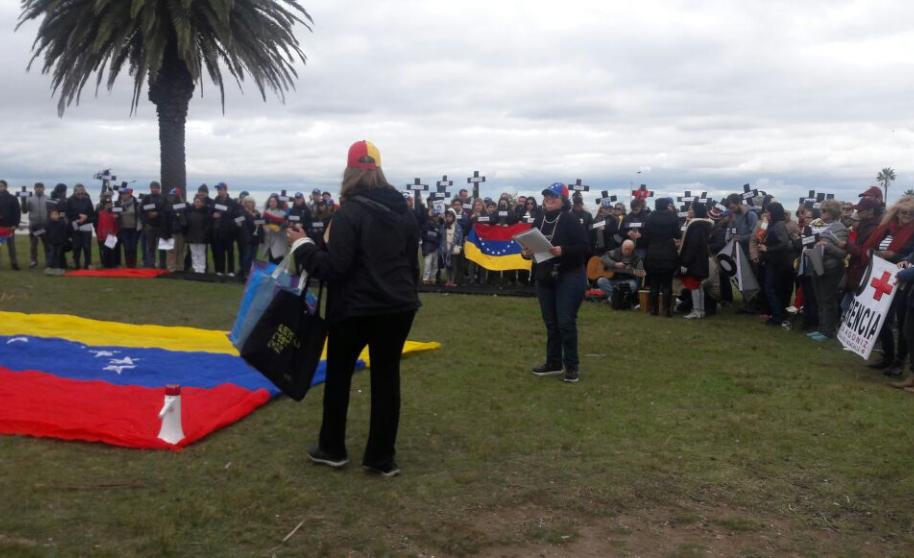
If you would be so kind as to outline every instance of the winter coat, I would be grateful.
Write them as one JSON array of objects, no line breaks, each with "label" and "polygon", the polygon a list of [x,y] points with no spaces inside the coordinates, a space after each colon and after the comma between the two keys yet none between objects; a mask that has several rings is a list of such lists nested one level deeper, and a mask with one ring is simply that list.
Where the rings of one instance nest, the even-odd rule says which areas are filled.
[{"label": "winter coat", "polygon": [[286,230],[287,222],[286,217],[287,213],[284,209],[267,209],[263,212],[262,216],[265,221],[263,228],[264,241],[267,258],[282,258],[288,250],[289,245],[286,235]]},{"label": "winter coat", "polygon": [[441,243],[441,233],[439,225],[435,220],[429,219],[421,229],[422,231],[421,245],[423,257],[438,251]]},{"label": "winter coat", "polygon": [[299,207],[293,205],[289,210],[287,218],[290,224],[296,225],[300,225],[307,231],[312,228],[312,213],[306,205]]},{"label": "winter coat", "polygon": [[[628,256],[624,255],[621,247],[612,250],[603,255],[601,260],[605,270],[614,271],[613,280],[623,280],[635,278],[641,275],[644,270],[642,260],[635,250]],[[625,270],[620,270],[614,266],[618,263],[625,264]]]},{"label": "winter coat", "polygon": [[22,198],[21,205],[21,213],[28,213],[29,226],[34,229],[43,227],[49,222],[48,196],[44,194],[40,196],[34,194],[27,198]]},{"label": "winter coat", "polygon": [[823,265],[826,271],[831,271],[842,270],[844,267],[844,260],[847,254],[847,250],[838,246],[839,241],[846,242],[848,238],[848,229],[839,221],[832,221],[820,235],[820,238],[826,241],[823,256]]},{"label": "winter coat", "polygon": [[792,268],[792,264],[794,253],[794,244],[787,229],[786,221],[776,221],[769,224],[764,242],[762,243],[766,248],[765,252],[760,252],[761,258],[768,264],[774,265],[781,270],[788,270]]},{"label": "winter coat", "polygon": [[[439,247],[438,245],[439,260],[444,267],[448,268],[452,265],[453,249],[457,245],[462,251],[464,242],[464,234],[462,226],[460,226],[459,221],[455,221],[450,227],[445,221],[439,227]],[[453,228],[453,237],[450,245],[447,243],[448,228]]]},{"label": "winter coat", "polygon": [[709,240],[713,223],[710,219],[696,218],[688,222],[679,253],[679,266],[686,268],[683,275],[704,279],[709,276]]},{"label": "winter coat", "polygon": [[107,239],[108,235],[117,236],[118,230],[117,220],[113,212],[109,209],[102,209],[97,213],[96,226],[96,235],[99,241],[103,242]]},{"label": "winter coat", "polygon": [[[120,230],[139,230],[141,227],[141,212],[139,204],[136,198],[132,197],[125,203],[117,202],[114,206],[114,212]],[[128,221],[132,221],[132,226],[128,226]],[[132,214],[132,219],[129,218]]]},{"label": "winter coat", "polygon": [[9,227],[14,229],[19,226],[21,219],[20,205],[18,199],[7,191],[0,192],[0,227]]},{"label": "winter coat", "polygon": [[205,244],[209,242],[211,237],[211,218],[209,210],[205,206],[200,208],[190,207],[187,214],[187,226],[185,230],[185,242],[189,244]]},{"label": "winter coat", "polygon": [[670,211],[655,211],[648,216],[641,230],[642,238],[646,245],[647,254],[644,262],[645,270],[650,274],[657,274],[672,273],[678,269],[678,255],[675,240],[681,237],[681,228],[676,214]]},{"label": "winter coat", "polygon": [[[636,224],[643,227],[648,218],[652,214],[649,210],[645,208],[639,214],[631,213],[626,214],[621,225],[621,231],[623,239],[628,238],[628,233],[633,230],[641,231],[642,229],[631,226]],[[647,240],[642,236],[635,241],[636,245],[636,249],[643,250],[647,250]]]},{"label": "winter coat", "polygon": [[238,231],[238,225],[235,220],[239,215],[239,210],[237,202],[229,197],[221,198],[217,196],[213,201],[212,212],[212,233],[213,239],[228,240],[234,239]]},{"label": "winter coat", "polygon": [[163,232],[163,238],[169,239],[176,234],[184,234],[187,226],[187,218],[189,210],[192,208],[192,204],[188,204],[176,196],[169,196],[166,198],[165,213],[165,224]]},{"label": "winter coat", "polygon": [[166,216],[164,215],[165,205],[165,198],[160,194],[147,194],[140,197],[139,203],[140,207],[140,219],[144,228],[160,229],[164,227],[166,223]]},{"label": "winter coat", "polygon": [[65,214],[69,223],[77,223],[79,219],[79,215],[83,214],[87,216],[87,220],[80,225],[91,225],[95,220],[95,210],[89,197],[78,198],[74,195],[67,199]]},{"label": "winter coat", "polygon": [[[609,251],[614,249],[619,246],[619,222],[614,215],[608,214],[606,215],[599,215],[596,217],[588,230],[590,238],[590,252],[596,255],[602,255]],[[592,228],[593,225],[602,221],[605,222],[605,226],[597,229]]]},{"label": "winter coat", "polygon": [[314,277],[327,282],[326,320],[332,324],[354,317],[382,315],[416,311],[420,306],[417,291],[419,272],[418,252],[419,230],[414,213],[410,211],[402,195],[393,188],[376,188],[351,195],[333,216],[329,241],[323,248],[311,243],[303,243],[295,248],[294,253],[298,271],[306,270]]},{"label": "winter coat", "polygon": [[68,239],[69,233],[66,222],[62,216],[61,218],[56,221],[49,220],[47,225],[45,238],[49,245],[56,247],[63,247],[66,243]]},{"label": "winter coat", "polygon": [[239,242],[249,246],[257,246],[263,242],[263,227],[256,222],[262,220],[259,212],[250,213],[243,211],[244,220],[241,225],[239,231]]},{"label": "winter coat", "polygon": [[[533,274],[536,281],[548,284],[552,281],[552,272],[557,264],[559,273],[566,273],[583,271],[588,247],[588,235],[578,219],[569,211],[560,211],[559,213],[551,216],[542,211],[533,226],[539,229],[547,237],[551,236],[552,246],[562,246],[562,255],[540,263],[534,263]],[[546,220],[554,222],[549,224]]]},{"label": "winter coat", "polygon": [[878,218],[874,218],[869,220],[859,222],[856,228],[856,237],[853,242],[848,242],[847,249],[850,257],[846,273],[846,284],[848,290],[854,290],[858,288],[869,262],[869,254],[864,248],[870,237],[877,228],[879,224]]}]

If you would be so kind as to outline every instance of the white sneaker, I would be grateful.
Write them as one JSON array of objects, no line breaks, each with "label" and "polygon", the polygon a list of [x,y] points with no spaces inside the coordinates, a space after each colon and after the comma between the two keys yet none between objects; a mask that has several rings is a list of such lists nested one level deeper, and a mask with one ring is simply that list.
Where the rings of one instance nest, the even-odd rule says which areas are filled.
[{"label": "white sneaker", "polygon": [[229,276],[227,277],[233,278],[235,277],[235,273],[232,272],[227,274]]},{"label": "white sneaker", "polygon": [[222,277],[223,275],[224,274],[220,272],[216,272],[215,276],[216,275],[218,277]]},{"label": "white sneaker", "polygon": [[693,311],[688,314],[684,316],[684,319],[698,319],[701,317],[699,312]]}]

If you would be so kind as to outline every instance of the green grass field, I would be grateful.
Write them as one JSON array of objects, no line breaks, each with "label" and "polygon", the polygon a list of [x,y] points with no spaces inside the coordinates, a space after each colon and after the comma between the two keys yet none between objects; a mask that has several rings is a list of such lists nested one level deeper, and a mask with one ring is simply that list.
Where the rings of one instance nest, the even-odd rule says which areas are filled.
[{"label": "green grass field", "polygon": [[[404,475],[389,481],[365,475],[357,466],[337,472],[309,464],[304,454],[319,430],[321,389],[315,389],[301,404],[281,397],[244,420],[179,453],[127,450],[100,445],[0,436],[0,556],[914,556],[914,434],[908,422],[914,414],[914,396],[888,388],[883,378],[834,344],[814,344],[799,333],[765,328],[754,317],[725,314],[697,323],[610,310],[606,305],[585,304],[580,316],[582,381],[578,386],[529,375],[528,368],[542,359],[544,335],[535,299],[426,295],[410,339],[442,341],[444,348],[403,362],[403,408],[397,456]],[[242,286],[162,280],[143,281],[55,278],[36,272],[9,272],[5,249],[0,260],[0,310],[71,313],[92,318],[227,329],[233,319]],[[359,457],[367,434],[368,376],[360,373],[353,384],[348,450]]]}]

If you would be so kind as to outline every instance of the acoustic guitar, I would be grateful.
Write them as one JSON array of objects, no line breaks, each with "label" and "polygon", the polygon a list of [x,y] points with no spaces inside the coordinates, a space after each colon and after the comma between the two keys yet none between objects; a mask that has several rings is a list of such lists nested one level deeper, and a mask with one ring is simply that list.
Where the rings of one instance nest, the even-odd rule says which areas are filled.
[{"label": "acoustic guitar", "polygon": [[586,269],[587,279],[591,281],[595,281],[600,278],[612,279],[614,276],[614,271],[606,270],[603,265],[601,257],[597,256],[592,256],[588,261]]}]

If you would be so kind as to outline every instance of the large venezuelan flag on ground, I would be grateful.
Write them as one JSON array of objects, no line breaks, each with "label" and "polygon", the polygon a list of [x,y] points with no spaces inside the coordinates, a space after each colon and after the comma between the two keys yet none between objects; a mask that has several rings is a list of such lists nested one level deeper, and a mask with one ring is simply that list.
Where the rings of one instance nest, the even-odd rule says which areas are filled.
[{"label": "large venezuelan flag on ground", "polygon": [[527,270],[531,269],[531,262],[521,257],[521,246],[512,238],[516,235],[530,229],[530,224],[522,223],[506,226],[481,224],[477,224],[473,226],[464,243],[464,250],[466,258],[486,269],[494,271]]},{"label": "large venezuelan flag on ground", "polygon": [[[93,320],[67,315],[0,312],[0,433],[99,442],[134,448],[179,449],[243,418],[280,393],[260,374],[246,365],[223,332],[193,328],[127,324]],[[164,400],[164,386],[171,384],[181,385],[183,439],[173,446],[157,438],[161,423],[158,416]],[[438,343],[407,342],[404,352],[426,351],[440,347]],[[313,383],[323,382],[326,364],[322,360]],[[367,366],[367,352],[356,366],[360,368]]]}]

